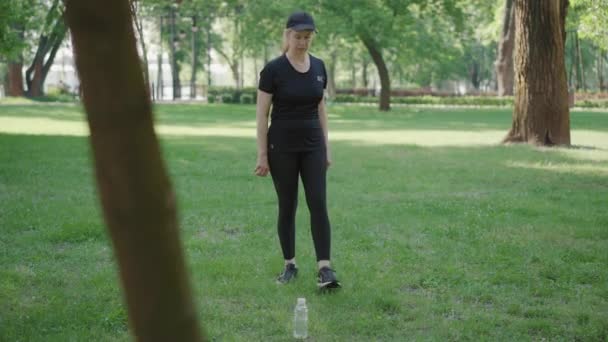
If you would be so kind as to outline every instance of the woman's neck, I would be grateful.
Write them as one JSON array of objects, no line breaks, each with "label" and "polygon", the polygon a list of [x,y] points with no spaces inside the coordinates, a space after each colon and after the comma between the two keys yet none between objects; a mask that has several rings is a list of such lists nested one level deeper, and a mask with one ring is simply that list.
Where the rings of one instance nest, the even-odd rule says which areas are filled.
[{"label": "woman's neck", "polygon": [[287,57],[292,61],[301,63],[305,63],[306,62],[307,54],[308,54],[307,51],[302,52],[298,52],[293,50],[288,50],[286,53]]}]

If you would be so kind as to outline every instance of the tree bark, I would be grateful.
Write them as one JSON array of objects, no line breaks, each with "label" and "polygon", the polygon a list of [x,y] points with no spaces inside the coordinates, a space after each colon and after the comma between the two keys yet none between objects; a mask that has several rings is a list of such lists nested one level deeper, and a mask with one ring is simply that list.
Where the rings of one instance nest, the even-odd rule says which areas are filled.
[{"label": "tree bark", "polygon": [[120,0],[66,0],[66,15],[72,36],[76,65],[83,93],[84,107],[87,114],[97,185],[107,228],[112,241],[120,272],[121,281],[126,300],[131,328],[138,341],[199,341],[202,337],[197,324],[197,315],[192,298],[178,231],[175,196],[161,156],[159,143],[154,132],[151,105],[139,61],[128,2]]},{"label": "tree bark", "polygon": [[163,62],[163,17],[159,15],[159,52],[157,56],[157,78],[156,82],[157,90],[157,95],[156,97],[158,101],[162,101],[164,96],[163,68],[162,66]]},{"label": "tree bark", "polygon": [[229,66],[231,70],[232,76],[235,83],[235,88],[239,89],[240,82],[239,69],[239,61],[237,56],[236,55],[232,58],[229,57],[227,53],[223,51],[223,49],[216,47],[215,50],[225,59]]},{"label": "tree bark", "polygon": [[577,74],[577,89],[581,88],[586,89],[584,73],[584,67],[580,45],[580,40],[578,36],[578,34],[576,34],[575,47],[575,51],[577,58],[576,57],[577,62],[576,66]]},{"label": "tree bark", "polygon": [[567,82],[564,62],[565,22],[568,0],[515,0],[516,21],[515,58],[515,98],[512,128],[503,142],[524,142],[542,145],[570,145],[570,129]]},{"label": "tree bark", "polygon": [[170,49],[171,68],[172,78],[173,100],[181,99],[181,84],[179,76],[180,72],[180,68],[177,60],[176,53],[176,49],[175,45],[177,41],[176,26],[176,14],[175,10],[171,5],[170,10],[170,43],[169,41]]},{"label": "tree bark", "polygon": [[327,73],[328,71],[328,82],[327,89],[329,98],[335,98],[336,94],[336,86],[335,79],[336,71],[338,60],[337,50],[336,49],[332,49],[330,53],[330,64],[329,62]]},{"label": "tree bark", "polygon": [[598,52],[599,53],[598,62],[598,78],[599,88],[601,92],[605,91],[606,89],[606,85],[605,81],[604,72],[605,66],[606,52],[600,49]]},{"label": "tree bark", "polygon": [[190,83],[190,98],[195,100],[196,96],[196,77],[198,70],[198,57],[196,40],[196,36],[198,33],[197,20],[197,16],[192,16],[191,42],[192,48],[192,63]]},{"label": "tree bark", "polygon": [[516,26],[514,22],[515,18],[515,12],[513,4],[513,0],[506,0],[503,17],[503,25],[501,38],[498,44],[498,48],[497,59],[495,63],[495,67],[497,79],[498,93],[499,96],[513,95],[514,70],[513,69],[513,51]]},{"label": "tree bark", "polygon": [[366,47],[371,56],[378,71],[381,85],[379,108],[382,111],[386,111],[390,110],[390,78],[387,67],[380,50],[377,46],[376,42],[372,39],[368,37],[361,37],[363,43]]},{"label": "tree bark", "polygon": [[481,81],[480,78],[480,68],[481,68],[480,64],[477,60],[476,58],[472,58],[469,64],[469,75],[471,83],[473,86],[475,90],[479,90]]},{"label": "tree bark", "polygon": [[354,90],[356,87],[356,63],[353,57],[353,54],[351,54],[350,57],[351,79],[351,88]]},{"label": "tree bark", "polygon": [[8,83],[7,96],[19,97],[23,97],[25,95],[23,87],[23,74],[22,70],[23,68],[23,64],[22,57],[18,57],[15,61],[8,62]]},{"label": "tree bark", "polygon": [[362,78],[363,88],[368,89],[368,83],[369,85],[368,76],[368,61],[364,60],[362,62]]}]

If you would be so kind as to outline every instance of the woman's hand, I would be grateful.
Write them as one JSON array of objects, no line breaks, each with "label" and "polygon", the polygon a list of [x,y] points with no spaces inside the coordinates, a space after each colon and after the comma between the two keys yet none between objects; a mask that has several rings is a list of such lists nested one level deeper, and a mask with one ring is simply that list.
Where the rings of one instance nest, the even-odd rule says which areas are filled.
[{"label": "woman's hand", "polygon": [[255,171],[254,170],[255,175],[263,177],[267,176],[270,170],[269,168],[268,157],[266,156],[258,156]]}]

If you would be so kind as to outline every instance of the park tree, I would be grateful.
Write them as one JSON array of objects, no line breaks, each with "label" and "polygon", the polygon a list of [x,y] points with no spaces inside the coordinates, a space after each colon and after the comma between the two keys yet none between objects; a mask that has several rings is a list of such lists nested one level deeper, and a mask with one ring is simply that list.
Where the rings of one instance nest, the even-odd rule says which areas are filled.
[{"label": "park tree", "polygon": [[158,140],[154,132],[151,105],[137,53],[130,9],[127,0],[66,0],[66,16],[72,37],[76,66],[81,82],[84,107],[87,114],[97,185],[105,220],[119,266],[121,282],[125,294],[130,323],[136,339],[142,341],[197,341],[203,339],[197,324],[197,314],[192,299],[178,229],[175,197],[161,154]]},{"label": "park tree", "polygon": [[[37,97],[43,95],[44,83],[52,65],[57,52],[63,42],[66,35],[66,27],[63,19],[64,5],[60,0],[38,2],[30,0],[22,1],[3,2],[0,6],[0,24],[7,29],[0,32],[0,51],[5,58],[8,65],[7,92],[8,96],[22,96]],[[31,60],[24,75],[23,68],[26,62]],[[26,88],[22,87],[25,82]]]},{"label": "park tree", "polygon": [[513,95],[514,70],[513,69],[513,54],[515,35],[515,9],[513,5],[513,0],[505,0],[502,21],[502,27],[498,44],[498,51],[495,64],[497,84],[497,94],[500,96]]},{"label": "park tree", "polygon": [[45,14],[43,25],[39,30],[39,37],[35,53],[30,65],[27,69],[25,75],[25,79],[27,87],[26,95],[29,97],[38,97],[43,95],[43,89],[46,78],[54,61],[57,52],[66,37],[67,28],[64,21],[64,6],[62,1],[58,0],[53,0]]},{"label": "park tree", "polygon": [[3,29],[0,32],[0,53],[3,57],[4,61],[7,65],[7,75],[5,76],[6,92],[8,96],[24,96],[25,92],[23,86],[24,80],[22,71],[24,63],[24,59],[23,52],[27,45],[25,41],[26,31],[31,23],[29,19],[35,14],[35,2],[32,0],[27,1],[2,1],[0,4],[0,24]]},{"label": "park tree", "polygon": [[512,127],[504,141],[509,142],[525,142],[543,145],[570,145],[570,129],[567,85],[564,58],[565,22],[569,0],[514,0],[516,29],[515,40],[515,94]]},{"label": "park tree", "polygon": [[463,18],[462,6],[465,1],[453,0],[436,0],[426,1],[414,0],[392,1],[338,0],[327,1],[315,0],[320,7],[321,15],[330,17],[334,30],[338,30],[341,34],[349,37],[356,36],[365,47],[376,67],[381,85],[379,107],[382,111],[390,110],[391,78],[386,56],[392,52],[402,53],[416,44],[421,36],[416,34],[420,28],[418,23],[425,18],[445,16],[453,23],[453,31],[461,30]]},{"label": "park tree", "polygon": [[607,88],[605,76],[606,63],[608,58],[608,0],[571,0],[571,13],[574,14],[570,20],[569,31],[571,38],[569,44],[569,55],[570,68],[568,72],[569,78],[575,85],[577,89],[581,88],[585,89],[589,82],[585,78],[589,75],[584,71],[595,69],[597,75],[598,87],[602,92]]},{"label": "park tree", "polygon": [[580,14],[578,31],[579,31],[582,38],[586,38],[591,40],[605,51],[608,50],[608,0],[571,0],[572,8]]}]

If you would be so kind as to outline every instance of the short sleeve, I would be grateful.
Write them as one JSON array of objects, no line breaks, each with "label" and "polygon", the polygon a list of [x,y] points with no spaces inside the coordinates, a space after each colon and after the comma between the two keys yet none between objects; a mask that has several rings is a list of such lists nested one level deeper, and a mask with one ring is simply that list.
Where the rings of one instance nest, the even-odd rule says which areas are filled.
[{"label": "short sleeve", "polygon": [[260,75],[258,89],[263,91],[267,93],[274,93],[275,91],[274,73],[272,69],[269,65],[267,65],[261,70]]}]

